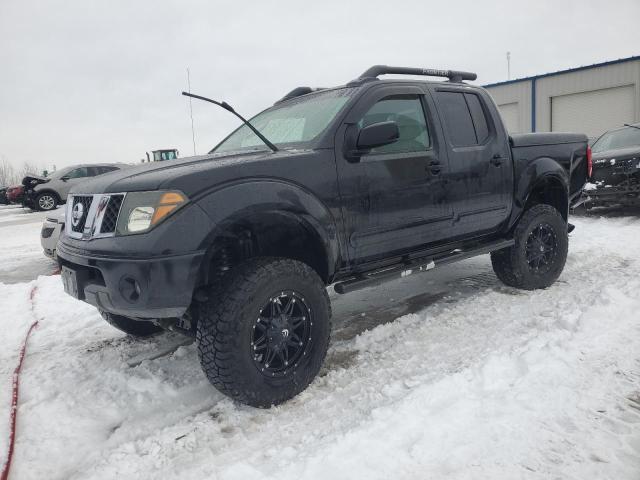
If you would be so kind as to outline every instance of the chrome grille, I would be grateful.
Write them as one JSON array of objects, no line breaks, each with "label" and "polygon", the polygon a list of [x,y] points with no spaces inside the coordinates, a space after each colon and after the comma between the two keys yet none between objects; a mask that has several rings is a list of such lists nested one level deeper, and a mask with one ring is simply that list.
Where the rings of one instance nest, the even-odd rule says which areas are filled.
[{"label": "chrome grille", "polygon": [[82,233],[89,215],[90,208],[93,202],[93,196],[86,196],[74,196],[71,211],[71,221],[70,223],[72,231],[78,233]]},{"label": "chrome grille", "polygon": [[100,228],[100,233],[115,233],[116,227],[118,216],[124,197],[124,195],[111,195],[110,197],[103,216]]},{"label": "chrome grille", "polygon": [[126,193],[115,193],[113,194],[75,195],[69,195],[67,202],[67,208],[65,220],[65,234],[72,238],[84,240],[90,240],[94,238],[109,237],[114,236],[117,224],[118,215],[123,203]]}]

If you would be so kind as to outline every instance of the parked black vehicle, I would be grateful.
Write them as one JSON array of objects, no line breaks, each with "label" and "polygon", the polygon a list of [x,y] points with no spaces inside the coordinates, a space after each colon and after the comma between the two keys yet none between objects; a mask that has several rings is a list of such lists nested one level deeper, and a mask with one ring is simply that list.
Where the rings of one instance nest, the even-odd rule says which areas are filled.
[{"label": "parked black vehicle", "polygon": [[6,205],[10,203],[8,199],[6,194],[7,190],[8,187],[6,187],[0,186],[0,205]]},{"label": "parked black vehicle", "polygon": [[593,173],[591,183],[585,188],[584,203],[587,209],[598,206],[621,205],[640,205],[640,123],[629,125],[606,132],[595,141],[592,146],[593,158]]},{"label": "parked black vehicle", "polygon": [[[282,403],[307,387],[319,371],[329,345],[331,309],[325,286],[332,284],[339,294],[488,252],[497,275],[505,284],[524,289],[546,288],[559,278],[568,250],[567,217],[570,203],[579,196],[587,176],[587,136],[579,134],[541,133],[508,136],[494,102],[485,90],[461,82],[476,79],[475,73],[376,66],[345,86],[318,90],[299,87],[229,135],[207,155],[145,165],[99,177],[75,187],[68,201],[66,227],[57,248],[66,292],[97,307],[108,322],[131,335],[146,335],[167,328],[195,335],[202,368],[214,387],[238,401],[260,407]],[[388,73],[450,77],[450,82],[379,80],[377,76]],[[228,104],[198,97],[217,104],[238,115]]]}]

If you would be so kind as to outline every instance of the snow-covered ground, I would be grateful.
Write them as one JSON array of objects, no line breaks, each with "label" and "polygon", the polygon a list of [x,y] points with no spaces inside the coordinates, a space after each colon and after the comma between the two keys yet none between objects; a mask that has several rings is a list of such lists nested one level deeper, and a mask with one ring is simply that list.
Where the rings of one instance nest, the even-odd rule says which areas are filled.
[{"label": "snow-covered ground", "polygon": [[[95,309],[64,295],[58,276],[44,276],[27,283],[0,284],[0,463],[6,449],[10,378],[22,338],[35,317],[41,322],[32,336],[22,376],[17,443],[12,479],[161,478],[281,479],[316,478],[512,479],[517,478],[640,479],[640,216],[612,218],[576,217],[566,269],[557,284],[545,291],[525,292],[502,286],[494,276],[486,256],[342,297],[333,296],[335,329],[325,369],[306,392],[282,406],[265,411],[237,405],[213,390],[200,371],[194,345],[184,345],[184,338],[167,334],[143,341],[133,341],[102,321]],[[24,252],[38,251],[38,228],[9,229],[0,224],[0,263],[20,262]],[[36,286],[34,312],[30,310],[29,293]]]},{"label": "snow-covered ground", "polygon": [[41,275],[49,274],[57,268],[54,262],[43,257],[40,241],[40,232],[44,218],[52,213],[42,212],[33,212],[29,209],[12,205],[10,206],[0,206],[0,283],[8,283],[23,282]]}]

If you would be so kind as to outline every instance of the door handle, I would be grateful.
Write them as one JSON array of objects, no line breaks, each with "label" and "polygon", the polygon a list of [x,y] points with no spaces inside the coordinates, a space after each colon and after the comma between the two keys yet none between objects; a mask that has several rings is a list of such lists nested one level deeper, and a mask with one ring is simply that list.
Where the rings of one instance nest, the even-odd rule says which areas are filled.
[{"label": "door handle", "polygon": [[495,166],[499,166],[501,165],[503,160],[506,160],[506,158],[501,156],[500,154],[494,154],[490,161],[491,164]]},{"label": "door handle", "polygon": [[441,165],[439,161],[435,160],[430,160],[432,161],[429,161],[428,165],[425,169],[433,175],[438,175],[441,171]]}]

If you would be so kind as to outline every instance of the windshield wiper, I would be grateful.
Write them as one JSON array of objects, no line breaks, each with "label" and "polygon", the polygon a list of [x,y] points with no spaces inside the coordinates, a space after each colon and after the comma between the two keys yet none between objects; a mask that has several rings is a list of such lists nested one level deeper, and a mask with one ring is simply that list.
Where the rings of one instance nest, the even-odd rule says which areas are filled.
[{"label": "windshield wiper", "polygon": [[237,116],[248,127],[255,133],[258,138],[264,142],[266,146],[270,148],[273,152],[277,152],[278,148],[272,143],[262,134],[247,120],[234,110],[230,105],[225,102],[220,102],[201,96],[182,91],[182,95],[202,100],[208,102],[212,103],[221,107]]},{"label": "windshield wiper", "polygon": [[640,130],[640,127],[638,126],[625,123],[622,125],[633,128]]}]

